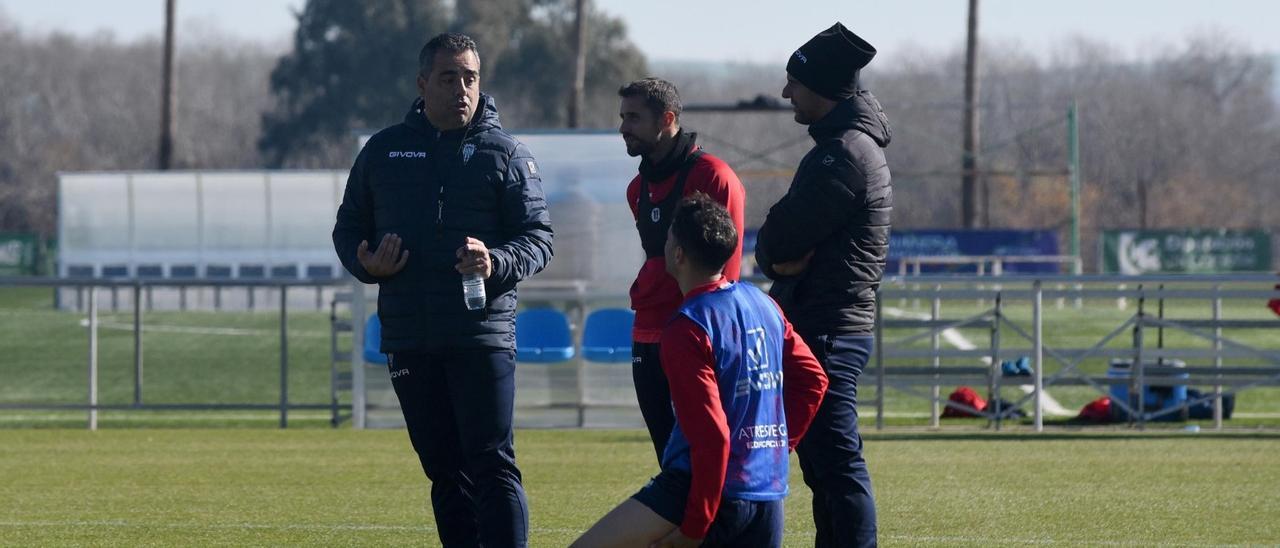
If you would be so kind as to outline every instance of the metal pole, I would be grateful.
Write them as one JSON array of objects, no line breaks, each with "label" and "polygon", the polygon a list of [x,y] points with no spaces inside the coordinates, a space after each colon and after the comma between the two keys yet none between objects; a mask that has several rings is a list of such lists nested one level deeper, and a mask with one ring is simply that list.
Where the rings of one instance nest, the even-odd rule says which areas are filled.
[{"label": "metal pole", "polygon": [[[579,357],[575,362],[574,372],[575,376],[575,383],[577,415],[577,424],[579,428],[585,427],[585,418],[587,403],[587,362],[585,358]],[[582,288],[580,287],[576,291],[577,297],[574,303],[573,323],[577,326],[585,326],[586,313],[586,303]],[[575,338],[581,342],[581,327]]]},{"label": "metal pole", "polygon": [[878,291],[876,295],[875,328],[875,340],[876,364],[876,429],[881,431],[884,427],[884,407],[886,370],[884,364],[883,350],[884,330],[882,301],[881,295]]},{"label": "metal pole", "polygon": [[1033,321],[1033,336],[1034,368],[1033,372],[1034,386],[1034,428],[1036,432],[1043,432],[1043,291],[1042,282],[1038,280],[1034,282]]},{"label": "metal pole", "polygon": [[970,229],[977,227],[976,203],[976,186],[979,142],[978,101],[978,81],[977,77],[978,63],[978,0],[969,0],[964,84],[963,145],[962,172],[962,215],[963,227]]},{"label": "metal pole", "polygon": [[142,309],[141,305],[142,299],[141,282],[134,282],[134,299],[133,304],[134,308],[133,327],[134,357],[134,399],[133,403],[135,407],[140,407],[142,403],[143,371]]},{"label": "metal pole", "polygon": [[[1073,287],[1077,291],[1077,295],[1074,301],[1074,307],[1078,310],[1082,309],[1083,305],[1083,299],[1082,294],[1083,284],[1077,283]],[[1077,255],[1073,261],[1073,274],[1077,276],[1081,276],[1083,272],[1083,267],[1081,258]]]},{"label": "metal pole", "polygon": [[585,91],[587,15],[587,0],[576,0],[575,5],[574,39],[575,55],[573,80],[571,85],[567,121],[567,128],[577,128],[581,126]]},{"label": "metal pole", "polygon": [[989,395],[990,407],[994,407],[994,427],[996,431],[1001,430],[1002,412],[999,395],[999,379],[1002,372],[1000,360],[1000,324],[1002,316],[1002,293],[997,292],[994,303],[992,324],[990,329],[991,355],[991,372],[989,376]]},{"label": "metal pole", "polygon": [[[1220,325],[1222,313],[1222,299],[1218,294],[1221,289],[1220,283],[1213,286],[1214,292],[1212,316],[1215,324],[1214,333],[1214,368],[1222,368],[1222,329]],[[1214,389],[1213,412],[1214,428],[1219,430],[1223,428],[1222,380],[1216,379]]]},{"label": "metal pole", "polygon": [[364,291],[364,284],[358,280],[353,279],[351,287],[351,298],[350,307],[351,311],[352,339],[351,363],[352,381],[352,424],[354,429],[364,429],[366,425],[366,388],[365,369],[363,356],[364,340],[364,330],[366,318],[366,303]]},{"label": "metal pole", "polygon": [[[935,376],[935,382],[932,387],[931,394],[931,427],[940,428],[940,386]],[[941,361],[938,353],[940,349],[940,340],[938,328],[936,324],[930,327],[932,332],[931,339],[931,348],[933,352],[932,364],[936,371],[940,367]],[[939,295],[941,285],[935,285],[931,308],[931,319],[936,323],[940,318],[940,305],[941,299]]]},{"label": "metal pole", "polygon": [[1080,213],[1080,197],[1081,191],[1078,122],[1078,104],[1073,100],[1067,114],[1068,148],[1068,172],[1069,176],[1071,209],[1070,220],[1070,253],[1079,260],[1081,256],[1079,227]]},{"label": "metal pole", "polygon": [[[1158,306],[1158,319],[1163,320],[1165,317],[1164,311],[1165,307],[1164,293],[1165,285],[1162,283],[1158,285],[1158,292],[1159,296],[1157,304]],[[1157,349],[1162,351],[1164,348],[1164,326],[1162,322],[1157,328]],[[1163,364],[1164,361],[1163,352],[1159,352],[1157,358],[1156,363],[1158,366]]]},{"label": "metal pole", "polygon": [[1144,310],[1145,304],[1145,290],[1139,285],[1139,296],[1137,318],[1134,328],[1134,346],[1135,350],[1133,362],[1131,366],[1131,384],[1130,401],[1137,401],[1131,421],[1136,419],[1139,429],[1145,429],[1145,390],[1143,384],[1142,350],[1143,346],[1143,324],[1145,320]]},{"label": "metal pole", "polygon": [[88,371],[88,398],[89,402],[88,427],[90,431],[96,431],[98,426],[98,318],[97,287],[92,285],[89,289],[89,323],[88,328],[89,342]]},{"label": "metal pole", "polygon": [[[912,308],[917,310],[920,306],[920,302],[918,294],[920,286],[918,283],[913,285],[911,292],[917,296],[912,300]],[[922,260],[917,257],[914,261],[914,265],[913,270],[915,278],[920,278],[922,271]]]},{"label": "metal pole", "polygon": [[[981,258],[976,264],[977,277],[980,279],[986,275],[985,262],[985,258]],[[977,301],[977,304],[979,308],[985,306],[985,298],[980,297]],[[980,282],[976,284],[976,289],[982,290],[986,289],[986,285]]]},{"label": "metal pole", "polygon": [[287,428],[288,412],[288,353],[287,330],[287,286],[281,284],[280,289],[280,428]]},{"label": "metal pole", "polygon": [[174,124],[176,107],[174,79],[174,30],[175,0],[167,0],[165,6],[165,30],[163,47],[161,128],[159,148],[158,169],[163,171],[170,169],[172,162]]},{"label": "metal pole", "polygon": [[330,418],[331,426],[335,428],[339,425],[339,399],[337,355],[338,355],[337,306],[336,298],[330,305],[330,344],[329,348],[330,364]]}]

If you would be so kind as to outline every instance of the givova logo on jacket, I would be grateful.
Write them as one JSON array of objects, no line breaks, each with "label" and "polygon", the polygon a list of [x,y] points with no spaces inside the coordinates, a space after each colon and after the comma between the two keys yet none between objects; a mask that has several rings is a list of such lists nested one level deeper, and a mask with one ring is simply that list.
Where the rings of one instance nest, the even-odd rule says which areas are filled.
[{"label": "givova logo on jacket", "polygon": [[389,158],[426,158],[427,156],[426,151],[390,151],[388,155]]}]

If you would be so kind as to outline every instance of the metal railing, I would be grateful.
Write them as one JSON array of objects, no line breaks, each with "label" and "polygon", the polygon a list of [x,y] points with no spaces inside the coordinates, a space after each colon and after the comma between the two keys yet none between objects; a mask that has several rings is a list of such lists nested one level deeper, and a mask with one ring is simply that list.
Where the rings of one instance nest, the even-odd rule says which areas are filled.
[{"label": "metal railing", "polygon": [[[81,303],[87,310],[87,333],[88,355],[87,359],[88,391],[86,404],[22,403],[0,403],[0,410],[87,410],[88,429],[97,430],[99,410],[279,410],[279,428],[287,428],[290,410],[330,410],[331,425],[337,426],[344,418],[338,402],[338,372],[331,366],[330,401],[325,403],[301,403],[290,400],[289,391],[288,298],[290,289],[313,288],[319,293],[322,289],[346,287],[347,282],[341,279],[318,281],[299,280],[143,279],[56,278],[0,277],[0,288],[19,287],[70,288],[87,294],[87,303]],[[159,287],[186,289],[193,288],[213,288],[217,290],[232,288],[260,288],[276,289],[279,294],[278,310],[279,318],[279,396],[277,401],[254,403],[153,403],[144,400],[144,312],[147,308],[143,298],[149,289]],[[99,292],[105,289],[116,295],[123,289],[131,290],[132,304],[133,398],[130,404],[101,404],[98,399],[99,383],[98,351],[99,331]],[[118,308],[118,298],[112,303]]]},{"label": "metal railing", "polygon": [[[931,401],[931,426],[938,426],[941,384],[983,381],[995,400],[1002,382],[1007,382],[1001,371],[1002,356],[1032,355],[1032,390],[1009,408],[985,411],[948,401],[944,404],[990,420],[998,430],[1017,408],[1030,400],[1033,406],[1033,425],[1036,431],[1043,431],[1043,394],[1046,386],[1089,386],[1110,398],[1131,424],[1143,429],[1147,422],[1203,402],[1213,402],[1215,428],[1222,428],[1224,397],[1251,388],[1280,385],[1280,349],[1262,349],[1223,336],[1223,329],[1280,329],[1280,319],[1232,320],[1222,319],[1223,299],[1249,299],[1261,306],[1267,299],[1280,297],[1280,291],[1269,288],[1276,276],[1247,274],[1203,276],[1023,276],[1006,278],[1000,287],[986,287],[990,277],[931,276],[887,279],[880,295],[881,303],[889,299],[931,301],[929,316],[911,319],[886,319],[884,306],[879,307],[875,364],[866,371],[875,386],[876,426],[883,429],[885,393],[888,386]],[[1087,348],[1067,348],[1045,345],[1044,328],[1045,298],[1137,300],[1137,311]],[[1197,385],[1213,387],[1211,394],[1170,407],[1148,411],[1145,386]],[[943,349],[939,343],[940,333],[963,327],[987,329],[990,345],[984,349]],[[1170,320],[1163,317],[1164,300],[1205,300],[1211,305],[1209,319]],[[1079,370],[1083,361],[1094,357],[1132,360],[1127,379],[1092,376]],[[944,299],[972,299],[995,303],[993,307],[961,319],[942,319],[939,312]],[[1211,349],[1166,347],[1163,330],[1172,329],[1213,344]],[[1179,368],[1177,378],[1152,368],[1164,361],[1181,358],[1212,359],[1212,366]],[[1032,315],[1030,330],[1016,324],[1004,312],[1008,301],[1030,302]],[[1115,384],[1127,385],[1135,401],[1123,401],[1110,396],[1108,388]],[[984,360],[983,366],[942,367],[942,358]],[[1107,348],[1108,344],[1127,330],[1132,330],[1133,344],[1128,348]],[[930,360],[930,367],[887,366],[891,360]],[[887,339],[885,329],[908,329],[916,332],[902,339]],[[1263,361],[1264,365],[1224,366],[1224,359]],[[1009,348],[1003,339],[1007,333],[1031,347]],[[1158,348],[1150,348],[1145,332],[1154,328],[1158,332]],[[1222,285],[1259,283],[1259,288],[1225,290]],[[1046,356],[1062,367],[1046,378]],[[1159,301],[1160,312],[1154,317],[1148,309],[1148,301]],[[926,337],[931,341],[928,349],[911,348]],[[932,387],[926,395],[913,388],[922,385]],[[1191,284],[1187,287],[1168,288],[1167,284]],[[1113,285],[1109,289],[1088,286]]]},{"label": "metal railing", "polygon": [[898,274],[901,278],[909,275],[922,276],[923,265],[975,266],[977,276],[1003,276],[1005,264],[1053,264],[1069,266],[1072,274],[1078,276],[1082,274],[1082,262],[1080,257],[1072,255],[992,255],[986,256],[967,255],[963,256],[908,256],[898,259]]},{"label": "metal railing", "polygon": [[[1222,427],[1222,397],[1255,387],[1280,385],[1280,350],[1250,346],[1223,336],[1223,330],[1280,328],[1280,320],[1230,320],[1221,318],[1223,299],[1249,299],[1261,303],[1280,294],[1270,288],[1276,277],[1267,275],[1226,275],[1222,276],[1011,276],[992,286],[990,277],[929,276],[886,279],[879,298],[930,301],[930,315],[914,319],[885,317],[885,307],[879,307],[876,354],[861,384],[875,387],[875,404],[877,427],[884,427],[885,390],[891,386],[931,401],[934,426],[941,406],[940,386],[957,379],[984,381],[994,395],[1007,380],[1000,372],[1001,357],[1020,354],[1033,356],[1032,390],[1010,408],[985,412],[997,429],[1022,404],[1032,401],[1034,429],[1043,430],[1042,394],[1047,386],[1090,386],[1104,395],[1111,384],[1127,383],[1137,402],[1115,401],[1139,428],[1171,410],[1146,411],[1142,386],[1184,382],[1214,387],[1212,393],[1185,405],[1211,400],[1215,405],[1214,426]],[[193,280],[0,278],[0,288],[17,286],[83,289],[87,294],[87,322],[89,391],[85,404],[0,403],[0,409],[86,410],[90,428],[96,428],[99,410],[278,410],[280,428],[287,427],[290,410],[329,410],[334,426],[349,417],[358,428],[365,424],[364,366],[359,352],[367,309],[363,285],[344,280],[327,281],[279,280]],[[143,398],[144,290],[153,287],[275,288],[279,293],[279,396],[274,402],[238,403],[149,403]],[[350,306],[353,353],[339,353],[331,332],[329,354],[350,359],[350,372],[340,372],[342,361],[330,361],[330,401],[324,404],[291,402],[289,394],[288,290],[305,288],[353,291],[339,301]],[[98,321],[100,292],[131,289],[133,329],[133,402],[125,404],[102,404],[98,399]],[[1046,307],[1043,299],[1136,300],[1138,311],[1088,347],[1064,348],[1044,343],[1044,316],[1059,308]],[[577,286],[522,288],[522,301],[562,301],[580,312],[598,298],[617,299],[625,296],[597,295]],[[1148,312],[1148,302],[1170,299],[1199,300],[1212,304],[1206,318],[1170,319]],[[942,348],[939,336],[948,329],[980,327],[989,331],[989,347],[969,350]],[[1178,330],[1212,344],[1212,349],[1150,347],[1143,331]],[[1133,371],[1127,379],[1110,379],[1084,373],[1079,368],[1086,359],[1131,358]],[[1189,358],[1211,360],[1212,366],[1187,368],[1188,382],[1155,377],[1148,366],[1162,359]],[[977,300],[995,305],[962,319],[943,319],[940,312],[945,300]],[[1022,326],[1010,320],[1005,309],[1013,301],[1031,303],[1031,326]],[[1126,330],[1134,330],[1134,345],[1129,348],[1107,348],[1108,344]],[[982,365],[959,367],[942,365],[943,359],[990,360]],[[337,393],[351,387],[351,413],[344,417]],[[889,365],[889,361],[929,360],[927,367]],[[886,338],[886,329],[917,331],[903,339]],[[1264,366],[1234,366],[1227,361],[1238,358],[1265,362]],[[1229,284],[1258,284],[1257,288],[1239,289],[1222,288]],[[1062,366],[1055,372],[1045,371],[1048,359]],[[337,320],[337,308],[330,306],[331,323]],[[579,386],[579,407],[588,403]],[[928,349],[912,346],[927,338]],[[1193,287],[1162,287],[1188,283]],[[924,393],[914,387],[930,387]]]}]

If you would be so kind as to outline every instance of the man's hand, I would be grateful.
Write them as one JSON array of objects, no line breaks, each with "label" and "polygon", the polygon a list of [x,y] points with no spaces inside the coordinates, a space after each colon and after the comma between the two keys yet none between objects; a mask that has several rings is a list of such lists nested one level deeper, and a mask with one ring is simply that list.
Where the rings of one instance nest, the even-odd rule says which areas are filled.
[{"label": "man's hand", "polygon": [[455,252],[459,260],[455,267],[458,272],[464,274],[479,272],[483,279],[488,279],[492,274],[492,264],[488,249],[482,241],[468,236],[463,245]]},{"label": "man's hand", "polygon": [[771,267],[776,274],[784,276],[794,276],[803,272],[807,269],[814,254],[814,250],[810,250],[803,258],[788,262],[780,263],[774,263]]},{"label": "man's hand", "polygon": [[388,277],[397,273],[405,267],[409,254],[409,250],[401,250],[402,239],[397,235],[389,232],[383,237],[375,252],[369,252],[367,240],[362,240],[357,249],[357,257],[359,262],[368,273],[375,277]]},{"label": "man's hand", "polygon": [[684,535],[680,529],[676,528],[665,536],[651,544],[649,548],[696,548],[701,544],[703,539],[693,539]]}]

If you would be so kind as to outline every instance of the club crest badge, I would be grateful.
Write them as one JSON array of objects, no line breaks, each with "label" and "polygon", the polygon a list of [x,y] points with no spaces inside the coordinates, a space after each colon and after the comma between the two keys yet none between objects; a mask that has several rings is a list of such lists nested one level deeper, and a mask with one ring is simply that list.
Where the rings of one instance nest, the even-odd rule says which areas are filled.
[{"label": "club crest badge", "polygon": [[658,222],[661,218],[661,212],[660,208],[654,207],[651,211],[650,217],[653,222]]},{"label": "club crest badge", "polygon": [[476,149],[475,145],[471,143],[468,143],[463,146],[461,151],[463,164],[468,163],[474,153]]}]

